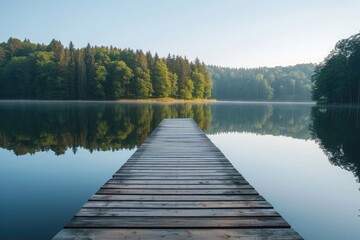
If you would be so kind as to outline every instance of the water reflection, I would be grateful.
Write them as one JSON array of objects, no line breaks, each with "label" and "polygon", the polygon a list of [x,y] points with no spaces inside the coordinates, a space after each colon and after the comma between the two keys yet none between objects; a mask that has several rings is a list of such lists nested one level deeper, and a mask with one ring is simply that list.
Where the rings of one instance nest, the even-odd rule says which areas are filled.
[{"label": "water reflection", "polygon": [[[0,232],[0,239],[23,239],[30,235],[37,239],[49,239],[62,228],[83,204],[129,157],[133,152],[122,149],[133,149],[144,141],[163,118],[189,117],[194,119],[201,128],[211,135],[212,140],[218,138],[217,144],[241,172],[275,207],[306,239],[340,239],[344,236],[350,236],[354,239],[359,239],[358,223],[359,193],[351,173],[329,165],[327,158],[333,164],[353,172],[359,181],[360,142],[359,108],[343,107],[323,107],[307,104],[227,103],[205,104],[122,104],[114,103],[8,102],[0,102],[0,188],[4,189],[0,208],[4,221],[0,222],[5,230]],[[23,216],[32,216],[31,220]]]},{"label": "water reflection", "polygon": [[309,133],[310,115],[311,105],[307,104],[298,104],[294,105],[284,104],[259,104],[255,103],[251,104],[247,103],[239,104],[233,103],[235,104],[219,104],[213,105],[211,109],[213,121],[208,133],[236,132],[249,132],[263,135],[286,136],[302,139],[308,139],[311,137]]},{"label": "water reflection", "polygon": [[86,103],[36,102],[9,102],[0,104],[0,147],[13,151],[17,155],[51,150],[57,155],[64,154],[67,149],[72,149],[74,153],[79,148],[85,148],[91,152],[95,150],[102,151],[125,149],[131,149],[142,144],[156,126],[165,118],[175,118],[186,117],[193,118],[202,129],[211,134],[227,132],[246,132],[264,135],[287,136],[299,139],[315,139],[328,157],[331,163],[353,172],[359,180],[360,172],[360,145],[358,139],[360,135],[359,115],[359,108],[349,107],[322,107],[306,104],[251,104],[247,103],[185,104],[127,104],[90,102]]},{"label": "water reflection", "polygon": [[314,107],[311,112],[312,122],[310,128],[312,136],[318,143],[332,164],[353,172],[359,183],[360,175],[360,143],[359,139],[360,135],[360,111],[359,107],[349,107],[329,106],[327,107]]},{"label": "water reflection", "polygon": [[33,103],[9,103],[0,105],[0,147],[11,150],[17,155],[52,150],[58,155],[64,154],[66,150],[70,148],[75,152],[80,147],[88,149],[90,151],[99,150],[103,151],[123,149],[123,148],[130,149],[140,145],[148,136],[163,118],[193,118],[202,129],[207,130],[211,120],[210,106],[199,104],[181,104],[169,105],[157,104],[153,105],[147,104],[124,104],[102,103]]}]

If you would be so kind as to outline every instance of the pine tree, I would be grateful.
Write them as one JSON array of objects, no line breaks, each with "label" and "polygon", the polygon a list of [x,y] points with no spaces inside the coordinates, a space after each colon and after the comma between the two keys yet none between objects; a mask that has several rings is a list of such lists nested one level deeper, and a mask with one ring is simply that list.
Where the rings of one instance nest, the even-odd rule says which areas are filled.
[{"label": "pine tree", "polygon": [[177,98],[178,86],[177,87],[178,82],[178,78],[176,74],[171,72],[170,70],[168,73],[170,84],[170,91],[169,95],[174,98]]},{"label": "pine tree", "polygon": [[149,71],[144,71],[139,67],[137,67],[135,73],[135,89],[136,97],[139,98],[148,98],[152,96],[153,88],[152,90],[152,85],[150,81],[150,76]]},{"label": "pine tree", "polygon": [[135,78],[134,82],[135,86],[134,85],[135,92],[135,96],[138,98],[147,98],[151,97],[153,92],[153,88],[150,76],[150,71],[148,67],[147,57],[145,55],[140,49],[136,53],[136,64],[137,66],[135,72]]},{"label": "pine tree", "polygon": [[69,54],[69,59],[67,69],[68,78],[67,76],[68,82],[68,88],[69,94],[68,92],[69,99],[77,99],[76,90],[76,85],[75,81],[76,75],[76,62],[75,51],[74,46],[72,42],[70,42],[68,50]]},{"label": "pine tree", "polygon": [[84,61],[86,68],[86,83],[87,81],[86,98],[89,99],[96,99],[97,81],[96,83],[95,76],[96,72],[95,61],[95,52],[94,48],[91,47],[89,42],[87,46],[84,50]]},{"label": "pine tree", "polygon": [[78,49],[76,52],[75,56],[76,58],[76,76],[75,80],[76,94],[78,99],[86,99],[86,91],[87,87],[86,76],[86,66],[84,62],[84,50],[82,49]]},{"label": "pine tree", "polygon": [[196,98],[204,98],[205,80],[205,78],[203,74],[196,70],[196,71],[192,73],[192,78],[194,85],[194,90],[193,97]]},{"label": "pine tree", "polygon": [[170,83],[168,74],[168,70],[166,65],[162,59],[159,59],[155,62],[152,77],[153,80],[154,94],[155,97],[168,97],[170,93]]}]

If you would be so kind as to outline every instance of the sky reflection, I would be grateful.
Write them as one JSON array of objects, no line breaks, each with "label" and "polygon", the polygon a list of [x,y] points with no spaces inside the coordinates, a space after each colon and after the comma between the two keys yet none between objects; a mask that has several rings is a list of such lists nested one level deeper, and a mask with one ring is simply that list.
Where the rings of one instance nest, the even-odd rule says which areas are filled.
[{"label": "sky reflection", "polygon": [[328,159],[315,141],[311,140],[301,140],[288,137],[265,135],[258,135],[250,133],[223,133],[208,136],[222,151],[240,172],[274,207],[291,225],[298,232],[306,239],[360,239],[360,219],[359,215],[360,203],[359,184],[355,181],[353,173],[336,166],[330,165]]}]

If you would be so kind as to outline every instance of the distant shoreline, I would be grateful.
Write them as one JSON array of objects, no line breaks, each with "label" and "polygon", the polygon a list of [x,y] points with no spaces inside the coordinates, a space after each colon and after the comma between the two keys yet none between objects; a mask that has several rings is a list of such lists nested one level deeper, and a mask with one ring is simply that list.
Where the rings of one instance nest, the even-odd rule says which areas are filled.
[{"label": "distant shoreline", "polygon": [[155,102],[168,103],[200,103],[217,102],[217,100],[215,99],[184,99],[166,98],[149,98],[145,99],[125,99],[113,100],[117,102],[130,103],[151,103]]},{"label": "distant shoreline", "polygon": [[218,101],[215,99],[186,99],[164,98],[149,98],[147,99],[125,99],[103,100],[51,100],[29,99],[0,99],[0,103],[11,102],[21,103],[22,102],[31,102],[52,103],[59,103],[63,102],[76,103],[109,103],[215,103]]},{"label": "distant shoreline", "polygon": [[27,102],[32,103],[30,102],[49,103],[60,103],[64,102],[73,103],[159,103],[169,104],[176,103],[174,104],[181,103],[227,103],[256,104],[300,104],[323,105],[330,105],[328,104],[318,104],[312,101],[255,101],[233,100],[228,100],[206,99],[185,99],[163,98],[150,98],[148,99],[128,99],[106,100],[50,100],[28,99],[0,99],[0,103],[12,102],[15,103]]}]

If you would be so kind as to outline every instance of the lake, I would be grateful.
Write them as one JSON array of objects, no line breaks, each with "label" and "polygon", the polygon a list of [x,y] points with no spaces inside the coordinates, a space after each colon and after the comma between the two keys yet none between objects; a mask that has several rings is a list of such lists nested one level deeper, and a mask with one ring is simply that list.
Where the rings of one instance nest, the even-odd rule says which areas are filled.
[{"label": "lake", "polygon": [[274,207],[304,239],[360,239],[360,111],[359,107],[341,106],[318,106],[308,103],[288,103],[222,102],[203,104],[169,104],[97,102],[71,102],[1,101],[0,106],[0,185],[1,189],[0,208],[0,239],[50,239],[63,227],[88,199],[93,194],[110,178],[146,139],[155,127],[165,118],[193,118],[238,170]]}]

